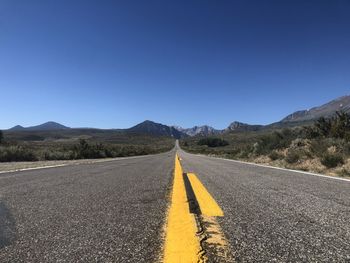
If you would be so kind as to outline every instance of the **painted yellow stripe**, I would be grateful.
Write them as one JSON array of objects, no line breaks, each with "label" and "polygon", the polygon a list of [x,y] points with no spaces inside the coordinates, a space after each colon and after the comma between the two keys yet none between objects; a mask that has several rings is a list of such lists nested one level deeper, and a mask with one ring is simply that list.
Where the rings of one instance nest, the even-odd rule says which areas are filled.
[{"label": "painted yellow stripe", "polygon": [[197,177],[194,173],[188,173],[187,175],[191,184],[193,190],[199,205],[200,206],[201,214],[205,216],[222,216],[224,215],[222,210],[217,203]]},{"label": "painted yellow stripe", "polygon": [[167,226],[164,255],[164,263],[184,263],[201,262],[200,255],[201,248],[199,239],[196,235],[197,229],[196,223],[194,215],[189,213],[189,207],[183,177],[183,171],[178,157],[176,154],[175,161],[174,181],[170,207],[167,222]]},{"label": "painted yellow stripe", "polygon": [[204,242],[209,249],[209,253],[214,256],[216,260],[215,262],[231,262],[231,263],[235,262],[234,254],[231,252],[229,243],[224,234],[216,218],[211,216],[202,216],[202,221],[206,226],[205,233],[206,231],[206,239]]}]

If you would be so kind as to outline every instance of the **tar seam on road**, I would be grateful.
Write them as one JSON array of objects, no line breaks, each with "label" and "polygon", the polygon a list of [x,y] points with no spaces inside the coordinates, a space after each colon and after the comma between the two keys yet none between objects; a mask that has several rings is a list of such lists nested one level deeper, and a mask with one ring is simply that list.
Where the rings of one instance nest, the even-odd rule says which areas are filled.
[{"label": "tar seam on road", "polygon": [[165,244],[164,255],[164,263],[177,263],[208,262],[208,256],[216,262],[232,262],[232,257],[227,261],[229,253],[228,250],[228,243],[221,230],[220,226],[214,217],[217,216],[223,216],[223,212],[214,199],[205,188],[196,175],[192,173],[189,174],[183,173],[179,158],[176,154],[175,161],[174,180],[172,196],[167,220]]},{"label": "tar seam on road", "polygon": [[189,212],[193,214],[200,215],[202,212],[195,194],[189,179],[187,174],[185,173],[183,173],[183,178],[185,186],[185,190],[186,192],[187,198],[189,205]]}]

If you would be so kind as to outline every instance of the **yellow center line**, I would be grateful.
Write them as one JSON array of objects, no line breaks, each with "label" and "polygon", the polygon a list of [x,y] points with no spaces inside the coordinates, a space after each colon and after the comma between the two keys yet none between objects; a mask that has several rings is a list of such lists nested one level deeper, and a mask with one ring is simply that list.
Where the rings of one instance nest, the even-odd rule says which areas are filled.
[{"label": "yellow center line", "polygon": [[189,263],[200,262],[200,258],[199,255],[201,250],[200,241],[196,235],[197,229],[196,221],[194,215],[189,213],[189,207],[183,177],[183,173],[181,165],[177,155],[176,154],[175,161],[174,182],[171,200],[171,204],[168,215],[166,237],[165,243],[164,260],[165,263]]},{"label": "yellow center line", "polygon": [[201,211],[201,214],[205,216],[222,216],[224,215],[222,210],[214,199],[194,173],[188,173],[187,175],[190,182],[195,195]]},{"label": "yellow center line", "polygon": [[[177,153],[175,159],[174,180],[171,200],[171,204],[168,213],[163,263],[203,263],[208,260],[202,246],[204,243],[218,256],[227,258],[228,244],[217,222],[214,217],[219,216],[223,216],[223,211],[195,174],[191,173],[186,174],[195,197],[200,209],[200,215],[195,215],[190,212],[189,201],[187,196],[183,172]],[[204,223],[206,229],[201,229]]]}]

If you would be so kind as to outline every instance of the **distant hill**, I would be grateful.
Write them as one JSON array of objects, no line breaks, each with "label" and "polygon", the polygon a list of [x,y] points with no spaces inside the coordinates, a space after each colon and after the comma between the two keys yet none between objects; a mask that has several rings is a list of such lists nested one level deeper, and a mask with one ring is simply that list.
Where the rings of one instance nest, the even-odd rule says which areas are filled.
[{"label": "distant hill", "polygon": [[179,131],[188,135],[189,136],[193,136],[200,135],[205,136],[218,134],[222,132],[221,130],[217,130],[212,127],[207,125],[202,125],[204,126],[195,126],[191,128],[184,128],[177,126],[172,126]]},{"label": "distant hill", "polygon": [[24,127],[20,125],[17,125],[13,127],[7,130],[11,131],[21,131],[26,129]]},{"label": "distant hill", "polygon": [[22,127],[24,126],[17,125],[9,129],[9,131],[44,131],[57,130],[61,130],[70,129],[70,128],[56,122],[50,121],[36,126],[26,127]]},{"label": "distant hill", "polygon": [[236,121],[233,121],[224,131],[224,132],[241,131],[256,131],[261,129],[265,126],[261,125],[251,125],[249,124]]},{"label": "distant hill", "polygon": [[130,128],[125,130],[125,131],[134,133],[145,134],[153,135],[158,136],[166,136],[176,138],[178,139],[186,136],[186,134],[172,127],[158,123],[148,120],[145,121]]},{"label": "distant hill", "polygon": [[327,118],[333,116],[337,111],[341,111],[345,112],[350,113],[350,95],[340,97],[320,106],[314,107],[308,110],[303,110],[297,111],[287,116],[280,121],[271,124],[265,125],[251,125],[243,123],[238,122],[234,122],[230,124],[228,128],[225,129],[225,132],[238,131],[255,131],[265,129],[276,129],[299,126],[308,125],[312,124],[313,122],[321,117]]},{"label": "distant hill", "polygon": [[281,123],[294,122],[303,122],[308,121],[315,120],[321,117],[330,117],[336,113],[336,111],[339,111],[350,112],[350,95],[348,96],[343,96],[317,107],[314,107],[308,110],[303,110],[297,111],[289,115],[280,121]]}]

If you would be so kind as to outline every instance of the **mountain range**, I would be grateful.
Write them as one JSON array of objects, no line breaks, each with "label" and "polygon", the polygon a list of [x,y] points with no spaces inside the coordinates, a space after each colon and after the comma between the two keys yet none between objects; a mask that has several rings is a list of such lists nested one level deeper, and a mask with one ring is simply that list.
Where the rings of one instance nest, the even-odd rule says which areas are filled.
[{"label": "mountain range", "polygon": [[147,120],[143,122],[132,127],[128,129],[126,129],[127,132],[134,133],[142,133],[159,136],[166,136],[170,137],[179,138],[184,137],[184,134],[180,131],[171,126],[169,126],[151,121]]},{"label": "mountain range", "polygon": [[280,121],[283,123],[288,122],[297,122],[308,121],[317,119],[321,117],[330,117],[335,114],[336,111],[341,111],[349,113],[350,111],[350,95],[348,96],[343,96],[329,102],[320,106],[311,108],[311,109],[297,111],[289,115]]},{"label": "mountain range", "polygon": [[20,125],[17,125],[9,129],[9,131],[38,131],[38,130],[42,131],[55,130],[59,130],[70,129],[70,128],[56,122],[50,121],[36,126],[24,127]]},{"label": "mountain range", "polygon": [[[207,125],[199,126],[195,126],[191,128],[185,128],[177,126],[170,126],[147,120],[132,127],[127,129],[119,129],[120,131],[124,131],[129,133],[144,134],[148,134],[158,136],[165,136],[177,138],[200,135],[203,136],[214,135],[228,132],[257,131],[262,129],[278,127],[278,128],[287,127],[310,123],[315,120],[321,117],[330,117],[338,111],[350,113],[350,95],[346,96],[343,96],[317,107],[314,107],[310,109],[297,111],[287,116],[280,121],[267,125],[253,125],[236,121],[232,122],[226,129],[219,130]],[[50,121],[36,126],[26,127],[18,125],[11,128],[7,131],[13,132],[22,131],[38,131],[63,130],[74,129],[52,121]]]},{"label": "mountain range", "polygon": [[183,128],[179,126],[172,126],[172,127],[181,132],[189,136],[204,135],[204,136],[209,135],[213,135],[221,133],[221,130],[214,129],[213,127],[206,125],[202,125],[204,126],[195,126],[191,128]]}]

